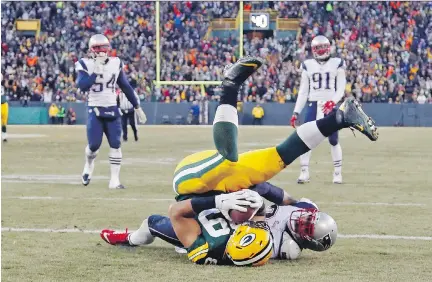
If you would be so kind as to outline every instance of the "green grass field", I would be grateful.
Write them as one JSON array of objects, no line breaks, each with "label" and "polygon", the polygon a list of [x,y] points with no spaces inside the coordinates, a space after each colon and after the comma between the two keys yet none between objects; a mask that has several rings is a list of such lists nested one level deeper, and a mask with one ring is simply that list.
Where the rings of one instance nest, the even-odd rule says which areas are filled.
[{"label": "green grass field", "polygon": [[[332,164],[329,145],[325,142],[312,153],[311,183],[302,186],[295,183],[300,168],[297,162],[274,178],[271,182],[282,187],[296,197],[308,197],[317,202],[321,209],[334,217],[342,235],[333,248],[323,254],[304,251],[300,260],[293,262],[273,262],[261,268],[241,268],[192,265],[184,255],[175,254],[173,247],[158,240],[151,246],[130,249],[111,246],[102,241],[97,233],[88,232],[108,228],[123,229],[127,227],[133,230],[138,228],[144,218],[154,213],[166,214],[173,195],[171,180],[176,163],[188,154],[200,150],[213,148],[211,127],[144,126],[140,128],[140,142],[123,143],[122,181],[127,190],[109,190],[108,144],[105,140],[97,159],[94,177],[89,187],[79,185],[86,143],[84,127],[10,126],[8,130],[11,137],[2,147],[2,281],[252,281],[363,281],[430,281],[432,261],[432,205],[431,146],[432,128],[380,128],[380,139],[373,143],[359,133],[356,139],[348,129],[340,133],[344,156],[344,185],[332,185]],[[240,152],[277,145],[293,131],[287,127],[240,127]],[[51,230],[65,230],[61,233],[43,232]],[[370,235],[366,239],[359,235]]]}]

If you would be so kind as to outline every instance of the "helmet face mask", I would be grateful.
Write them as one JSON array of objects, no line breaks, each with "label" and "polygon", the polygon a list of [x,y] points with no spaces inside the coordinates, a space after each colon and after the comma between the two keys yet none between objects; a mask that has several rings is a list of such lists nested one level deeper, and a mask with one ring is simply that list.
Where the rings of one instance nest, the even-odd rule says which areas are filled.
[{"label": "helmet face mask", "polygon": [[331,50],[331,45],[329,40],[325,37],[321,35],[314,37],[311,44],[312,52],[312,53],[315,59],[319,61],[325,61],[329,59],[330,58]]},{"label": "helmet face mask", "polygon": [[270,259],[273,249],[273,242],[269,227],[266,222],[262,221],[255,222],[253,221],[249,221],[240,225],[239,225],[228,241],[226,249],[226,255],[236,266],[260,266],[265,264]]},{"label": "helmet face mask", "polygon": [[101,34],[96,34],[91,37],[89,41],[89,53],[92,58],[107,58],[111,49],[111,45],[110,44],[108,38]]},{"label": "helmet face mask", "polygon": [[311,209],[300,209],[292,212],[288,225],[289,229],[293,232],[293,234],[303,247],[315,251],[324,251],[330,248],[336,242],[337,236],[337,225],[333,218],[327,214],[313,208]]}]

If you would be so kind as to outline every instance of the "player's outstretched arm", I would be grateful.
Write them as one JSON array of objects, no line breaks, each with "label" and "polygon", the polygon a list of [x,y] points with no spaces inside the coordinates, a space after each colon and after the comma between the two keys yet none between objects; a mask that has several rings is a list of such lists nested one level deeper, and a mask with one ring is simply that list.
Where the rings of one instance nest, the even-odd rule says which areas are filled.
[{"label": "player's outstretched arm", "polygon": [[271,202],[281,206],[290,205],[296,205],[298,201],[293,198],[284,190],[283,189],[273,185],[268,182],[264,182],[264,183],[257,184],[254,188],[251,188],[251,190],[255,191],[261,196],[267,200]]},{"label": "player's outstretched arm", "polygon": [[[336,91],[334,99],[333,97],[333,101],[336,105],[343,97],[345,92],[346,83],[346,79],[345,68],[342,66],[338,68],[336,82]],[[343,65],[343,61],[342,64]]]},{"label": "player's outstretched arm", "polygon": [[193,217],[203,211],[215,208],[219,209],[226,218],[230,220],[229,213],[230,210],[237,210],[243,212],[247,212],[246,206],[254,207],[254,205],[258,205],[258,207],[262,205],[262,199],[260,204],[252,197],[250,191],[244,190],[243,190],[232,193],[214,196],[195,198],[175,203],[170,206],[169,211],[169,216],[175,232],[181,243],[187,248],[192,245],[201,233],[200,227],[197,221]]},{"label": "player's outstretched arm", "polygon": [[94,73],[90,75],[86,72],[81,70],[81,71],[78,72],[77,80],[76,81],[77,85],[80,90],[85,92],[90,90],[91,87],[95,82],[97,75]]}]

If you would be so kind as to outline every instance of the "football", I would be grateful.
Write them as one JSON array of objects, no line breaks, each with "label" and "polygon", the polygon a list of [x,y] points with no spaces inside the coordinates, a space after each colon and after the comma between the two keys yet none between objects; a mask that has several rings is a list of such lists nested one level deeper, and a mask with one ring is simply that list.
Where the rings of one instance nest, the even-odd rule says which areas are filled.
[{"label": "football", "polygon": [[232,220],[235,224],[240,224],[244,222],[249,220],[255,211],[257,209],[254,209],[248,206],[246,206],[244,207],[248,210],[246,212],[242,212],[237,210],[231,210],[230,209],[229,214]]}]

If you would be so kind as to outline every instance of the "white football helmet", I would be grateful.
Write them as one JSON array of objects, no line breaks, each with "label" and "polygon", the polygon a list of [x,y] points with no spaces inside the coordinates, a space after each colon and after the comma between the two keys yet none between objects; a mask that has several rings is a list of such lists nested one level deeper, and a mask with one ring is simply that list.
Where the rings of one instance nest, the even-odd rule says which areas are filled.
[{"label": "white football helmet", "polygon": [[89,52],[91,57],[95,58],[99,57],[104,58],[108,57],[109,53],[111,49],[110,43],[107,37],[102,34],[96,34],[91,37],[89,41]]},{"label": "white football helmet", "polygon": [[311,45],[312,53],[315,59],[319,61],[324,61],[329,59],[330,58],[331,50],[331,46],[330,42],[325,36],[319,35],[312,40]]},{"label": "white football helmet", "polygon": [[292,212],[288,224],[289,229],[301,247],[317,251],[324,251],[333,246],[337,238],[337,225],[335,221],[332,217],[325,213],[313,208],[309,208],[307,209],[300,209]]}]

